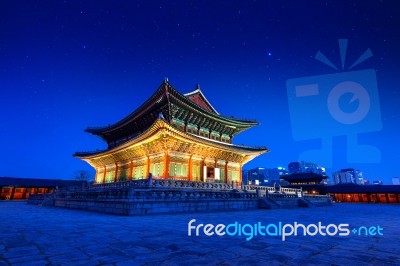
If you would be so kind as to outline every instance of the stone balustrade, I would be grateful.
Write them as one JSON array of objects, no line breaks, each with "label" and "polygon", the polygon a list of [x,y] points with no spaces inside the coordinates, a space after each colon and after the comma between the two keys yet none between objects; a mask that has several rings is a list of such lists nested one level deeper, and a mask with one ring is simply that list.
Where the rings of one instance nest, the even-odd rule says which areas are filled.
[{"label": "stone balustrade", "polygon": [[328,195],[309,194],[303,194],[304,197],[311,198],[319,199],[324,198],[330,197],[329,193]]},{"label": "stone balustrade", "polygon": [[262,194],[268,193],[273,193],[278,191],[282,193],[289,194],[296,194],[296,195],[300,192],[301,194],[302,190],[301,189],[289,188],[285,188],[281,187],[277,190],[275,187],[263,186],[245,185],[243,187],[244,190],[249,191],[254,191],[258,190],[258,191],[262,192]]},{"label": "stone balustrade", "polygon": [[298,195],[296,194],[291,194],[275,193],[270,193],[272,194],[268,194],[267,197],[271,199],[277,199],[294,198],[298,198]]},{"label": "stone balustrade", "polygon": [[226,183],[222,183],[200,182],[183,180],[169,179],[160,179],[153,178],[149,179],[143,179],[133,180],[118,182],[108,183],[94,184],[86,188],[89,190],[123,188],[159,188],[182,189],[219,190],[230,190],[234,187]]},{"label": "stone balustrade", "polygon": [[193,199],[253,199],[257,198],[257,194],[255,193],[237,192],[229,191],[195,190],[172,190],[168,188],[164,189],[163,188],[153,189],[139,189],[123,188],[117,189],[109,188],[107,189],[73,191],[58,191],[56,194],[56,199],[91,200],[161,200],[178,199],[182,200]]},{"label": "stone balustrade", "polygon": [[205,190],[231,190],[232,186],[226,183],[215,183],[207,182],[185,181],[181,180],[163,179],[153,179],[152,182],[151,186],[156,188],[160,187],[165,188],[172,188],[185,189],[185,188]]},{"label": "stone balustrade", "polygon": [[275,188],[274,187],[264,186],[247,185],[243,185],[243,190],[250,191],[254,191],[258,190],[264,192],[272,193],[275,192]]},{"label": "stone balustrade", "polygon": [[302,192],[302,190],[301,189],[289,188],[283,188],[281,187],[280,191],[283,193],[290,194],[294,194],[298,195],[297,194]]}]

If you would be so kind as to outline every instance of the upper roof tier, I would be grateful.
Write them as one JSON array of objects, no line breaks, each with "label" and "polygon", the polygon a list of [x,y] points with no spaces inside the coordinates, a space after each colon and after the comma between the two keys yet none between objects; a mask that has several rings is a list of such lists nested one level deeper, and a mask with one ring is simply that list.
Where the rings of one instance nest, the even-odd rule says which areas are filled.
[{"label": "upper roof tier", "polygon": [[164,117],[164,119],[170,123],[175,120],[198,127],[205,128],[212,131],[227,135],[231,137],[251,127],[260,124],[256,121],[250,120],[233,118],[220,115],[209,102],[201,91],[199,86],[192,92],[185,94],[179,92],[165,79],[157,90],[140,106],[134,111],[126,117],[112,125],[101,127],[89,127],[85,131],[99,136],[109,143],[115,141],[128,140],[136,136],[149,128],[160,115]]}]

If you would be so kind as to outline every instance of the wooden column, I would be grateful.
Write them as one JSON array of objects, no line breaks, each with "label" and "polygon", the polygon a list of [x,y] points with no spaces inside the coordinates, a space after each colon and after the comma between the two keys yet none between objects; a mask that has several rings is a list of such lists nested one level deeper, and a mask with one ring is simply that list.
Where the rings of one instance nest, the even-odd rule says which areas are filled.
[{"label": "wooden column", "polygon": [[188,180],[191,181],[192,181],[192,154],[189,159],[188,170]]},{"label": "wooden column", "polygon": [[107,168],[108,167],[104,166],[104,170],[103,179],[103,183],[107,182],[106,181],[106,178]]},{"label": "wooden column", "polygon": [[168,152],[165,152],[164,159],[164,178],[168,178],[169,176],[169,163]]},{"label": "wooden column", "polygon": [[200,177],[201,181],[205,182],[207,180],[205,180],[206,178],[204,176],[204,172],[205,160],[204,158],[201,162],[200,167]]},{"label": "wooden column", "polygon": [[118,168],[118,163],[115,163],[116,167],[115,169],[114,182],[115,182],[119,181],[117,180]]},{"label": "wooden column", "polygon": [[96,171],[94,180],[96,183],[98,176],[98,168],[95,168],[95,172]]},{"label": "wooden column", "polygon": [[130,171],[128,179],[131,180],[133,179],[133,162],[131,159],[130,164]]},{"label": "wooden column", "polygon": [[150,169],[150,158],[151,157],[147,156],[147,163],[146,174],[145,178],[148,178],[149,177]]},{"label": "wooden column", "polygon": [[226,161],[225,164],[225,169],[224,173],[225,171],[224,176],[225,174],[224,179],[225,179],[224,182],[227,183],[228,183],[228,161]]},{"label": "wooden column", "polygon": [[242,184],[242,164],[240,164],[239,171],[239,177],[240,187]]}]

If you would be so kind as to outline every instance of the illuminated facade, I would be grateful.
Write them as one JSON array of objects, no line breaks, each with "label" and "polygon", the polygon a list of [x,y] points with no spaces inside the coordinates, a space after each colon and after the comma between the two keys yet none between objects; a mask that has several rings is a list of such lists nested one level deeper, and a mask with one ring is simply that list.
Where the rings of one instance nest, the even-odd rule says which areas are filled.
[{"label": "illuminated facade", "polygon": [[238,119],[220,115],[208,101],[198,87],[193,92],[182,94],[172,87],[166,79],[151,97],[127,117],[110,126],[99,128],[89,128],[85,131],[99,136],[107,142],[108,148],[104,151],[89,153],[76,152],[75,156],[85,161],[95,168],[96,172],[95,183],[105,183],[146,178],[150,173],[156,178],[169,178],[194,181],[240,183],[242,179],[242,166],[257,156],[268,151],[265,147],[249,147],[232,144],[233,137],[243,131],[259,124],[255,121]]}]

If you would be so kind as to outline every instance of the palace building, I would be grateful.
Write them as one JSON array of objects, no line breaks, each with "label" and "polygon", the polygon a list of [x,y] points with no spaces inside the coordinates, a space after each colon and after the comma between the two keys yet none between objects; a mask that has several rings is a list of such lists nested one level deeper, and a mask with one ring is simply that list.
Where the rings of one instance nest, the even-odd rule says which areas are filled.
[{"label": "palace building", "polygon": [[106,150],[93,152],[79,152],[74,155],[90,164],[96,171],[95,183],[106,183],[146,178],[151,174],[155,178],[170,178],[180,180],[211,182],[223,182],[240,184],[242,180],[241,174],[243,165],[257,156],[269,151],[264,147],[251,147],[233,144],[232,138],[243,131],[259,124],[255,121],[223,116],[219,114],[206,98],[198,86],[193,92],[183,94],[177,91],[166,79],[150,98],[129,115],[112,125],[98,128],[89,128],[85,131],[98,136],[106,142],[108,146]]}]

